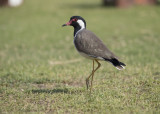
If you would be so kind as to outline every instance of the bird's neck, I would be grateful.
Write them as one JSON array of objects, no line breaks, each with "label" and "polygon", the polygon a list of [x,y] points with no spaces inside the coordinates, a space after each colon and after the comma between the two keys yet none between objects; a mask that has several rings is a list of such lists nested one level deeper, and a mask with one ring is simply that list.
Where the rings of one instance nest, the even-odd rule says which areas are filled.
[{"label": "bird's neck", "polygon": [[74,37],[76,37],[77,33],[82,30],[86,28],[85,27],[77,26],[75,27],[74,28]]}]

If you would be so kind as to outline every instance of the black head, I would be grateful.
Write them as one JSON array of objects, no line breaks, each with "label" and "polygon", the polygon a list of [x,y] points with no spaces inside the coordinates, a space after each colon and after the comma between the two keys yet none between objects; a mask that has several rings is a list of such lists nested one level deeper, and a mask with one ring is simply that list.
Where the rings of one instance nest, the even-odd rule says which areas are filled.
[{"label": "black head", "polygon": [[71,20],[65,24],[61,25],[64,27],[65,26],[73,26],[75,28],[86,28],[86,21],[80,16],[73,16],[69,19]]}]

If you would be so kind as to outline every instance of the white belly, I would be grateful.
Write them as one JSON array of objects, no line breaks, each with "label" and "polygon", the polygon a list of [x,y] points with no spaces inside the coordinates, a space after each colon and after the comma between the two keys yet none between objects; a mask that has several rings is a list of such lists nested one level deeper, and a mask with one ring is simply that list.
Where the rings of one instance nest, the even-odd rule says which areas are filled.
[{"label": "white belly", "polygon": [[95,60],[93,59],[100,60],[105,60],[101,57],[93,57],[92,55],[88,55],[82,52],[79,52],[81,56],[82,56],[88,59]]}]

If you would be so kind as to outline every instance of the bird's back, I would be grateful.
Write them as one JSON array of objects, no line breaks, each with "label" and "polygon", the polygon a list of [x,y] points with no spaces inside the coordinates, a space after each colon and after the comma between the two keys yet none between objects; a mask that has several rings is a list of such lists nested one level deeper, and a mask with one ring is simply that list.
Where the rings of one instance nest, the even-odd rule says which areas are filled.
[{"label": "bird's back", "polygon": [[103,43],[94,33],[88,30],[84,29],[80,31],[76,34],[74,41],[76,47],[79,52],[86,54],[91,57],[95,58],[106,59],[117,58]]}]

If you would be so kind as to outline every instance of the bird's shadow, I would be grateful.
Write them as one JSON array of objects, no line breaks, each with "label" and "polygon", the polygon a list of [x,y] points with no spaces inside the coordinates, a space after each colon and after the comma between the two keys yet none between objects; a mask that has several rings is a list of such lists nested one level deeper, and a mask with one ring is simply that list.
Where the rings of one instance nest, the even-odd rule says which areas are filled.
[{"label": "bird's shadow", "polygon": [[54,94],[59,93],[72,94],[78,94],[84,91],[84,89],[75,89],[61,88],[58,88],[54,89],[36,89],[30,90],[30,92],[35,93],[41,93]]}]

